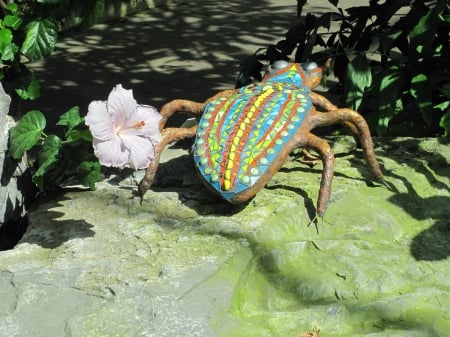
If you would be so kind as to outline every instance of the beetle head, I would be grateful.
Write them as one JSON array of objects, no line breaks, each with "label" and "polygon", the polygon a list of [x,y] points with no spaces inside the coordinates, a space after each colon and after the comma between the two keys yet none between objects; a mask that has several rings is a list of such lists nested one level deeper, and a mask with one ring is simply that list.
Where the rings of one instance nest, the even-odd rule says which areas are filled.
[{"label": "beetle head", "polygon": [[305,62],[301,64],[293,63],[283,60],[278,60],[268,66],[264,75],[263,81],[268,81],[287,82],[292,83],[300,87],[305,86],[312,88],[317,87],[321,82],[323,72],[323,68],[318,66],[315,62]]}]

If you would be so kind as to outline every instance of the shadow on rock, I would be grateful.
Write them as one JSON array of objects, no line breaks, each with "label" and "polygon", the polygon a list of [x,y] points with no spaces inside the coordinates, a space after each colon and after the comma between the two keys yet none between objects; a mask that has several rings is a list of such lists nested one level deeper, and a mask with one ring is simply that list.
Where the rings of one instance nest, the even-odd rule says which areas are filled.
[{"label": "shadow on rock", "polygon": [[[386,172],[386,176],[393,178],[403,184],[407,191],[394,194],[388,200],[394,204],[400,207],[417,220],[435,219],[434,225],[424,230],[414,238],[410,248],[412,256],[418,260],[441,260],[447,258],[450,254],[450,224],[448,220],[450,213],[448,206],[450,202],[450,188],[446,182],[450,177],[449,164],[450,160],[449,141],[443,138],[429,139],[414,139],[409,138],[389,141],[385,143],[384,148],[385,155],[405,168],[405,175],[394,172]],[[410,168],[414,172],[412,177],[408,172]]]},{"label": "shadow on rock", "polygon": [[19,243],[28,242],[26,243],[36,244],[44,248],[48,248],[52,249],[60,246],[66,242],[75,239],[81,239],[95,236],[95,233],[92,229],[94,226],[82,219],[60,219],[66,214],[51,209],[55,208],[62,205],[57,202],[51,202],[38,208],[38,211],[33,211],[28,214],[28,227],[26,232]]},{"label": "shadow on rock", "polygon": [[295,193],[301,197],[304,201],[304,205],[307,211],[310,220],[314,220],[315,219],[317,214],[315,205],[315,201],[311,199],[306,191],[300,187],[296,188],[298,187],[289,186],[285,184],[273,184],[275,185],[266,186],[267,189],[271,190],[282,189],[286,191],[290,191]]},{"label": "shadow on rock", "polygon": [[[15,244],[19,241],[25,232],[27,226],[26,221],[24,217],[20,216],[21,217],[15,217],[7,221],[0,226],[0,251],[7,250],[14,248]],[[8,198],[6,201],[6,210],[11,213],[12,205],[11,200]]]},{"label": "shadow on rock", "polygon": [[191,155],[185,154],[173,158],[165,162],[160,164],[153,183],[150,189],[156,192],[176,192],[181,203],[193,210],[202,215],[231,215],[240,211],[247,204],[239,205],[233,205],[218,196],[207,188],[203,183],[198,175]]},{"label": "shadow on rock", "polygon": [[446,196],[433,196],[426,198],[421,197],[415,193],[414,188],[407,193],[398,193],[389,198],[389,201],[398,206],[408,211],[409,214],[418,220],[422,220],[430,218],[433,219],[445,219],[449,217],[448,205],[450,205],[450,197]]},{"label": "shadow on rock", "polygon": [[31,181],[31,175],[30,170],[26,169],[24,165],[17,161],[5,156],[3,162],[0,166],[1,175],[0,180],[0,199],[2,204],[0,204],[0,250],[7,250],[13,248],[20,239],[24,233],[26,228],[26,220],[24,215],[34,201],[36,193],[36,187]]},{"label": "shadow on rock", "polygon": [[[424,176],[429,185],[437,189],[441,189],[450,193],[450,187],[446,183],[440,180],[450,178],[450,168],[449,170],[450,155],[449,140],[443,138],[429,139],[400,138],[384,142],[383,149],[383,155],[403,166],[407,166],[411,168],[418,174]],[[390,172],[385,172],[385,175],[393,177],[402,181],[408,190],[408,194],[418,195],[414,188],[413,183],[409,181],[407,176],[403,176]]]},{"label": "shadow on rock", "polygon": [[410,249],[411,249],[411,255],[417,260],[431,261],[440,260],[444,260],[450,256],[450,221],[439,221],[437,222],[429,228],[423,231],[413,239]]}]

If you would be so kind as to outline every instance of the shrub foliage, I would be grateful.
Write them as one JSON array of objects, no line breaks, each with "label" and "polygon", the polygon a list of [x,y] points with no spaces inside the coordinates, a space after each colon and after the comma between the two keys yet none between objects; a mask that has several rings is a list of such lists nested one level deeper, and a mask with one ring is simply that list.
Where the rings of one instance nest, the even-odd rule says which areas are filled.
[{"label": "shrub foliage", "polygon": [[[17,95],[21,99],[34,99],[40,96],[40,85],[36,75],[25,65],[29,62],[40,60],[50,55],[53,51],[58,38],[58,32],[67,27],[84,26],[103,15],[104,0],[71,1],[67,0],[18,0],[11,2],[0,1],[0,79],[4,87],[10,91],[11,95]],[[12,113],[19,116],[22,111],[16,111]]]},{"label": "shrub foliage", "polygon": [[[310,59],[323,64],[327,58],[333,58],[332,70],[338,83],[332,89],[342,97],[342,104],[360,111],[366,118],[377,135],[433,136],[450,134],[450,9],[446,0],[410,0],[387,1],[371,0],[364,4],[344,9],[339,6],[339,0],[329,0],[334,9],[319,16],[311,13],[306,14],[298,23],[288,30],[284,39],[257,52],[242,62],[237,81],[237,87],[246,84],[253,78],[259,80],[263,61],[273,61],[277,59],[291,59],[299,63]],[[306,0],[298,0],[297,15],[301,16]]]},{"label": "shrub foliage", "polygon": [[[53,52],[60,31],[68,27],[80,27],[87,26],[103,15],[104,0],[71,1],[67,0],[19,0],[12,2],[0,1],[0,80],[15,101],[36,99],[40,94],[40,85],[36,75],[27,67],[27,63],[45,58]],[[100,176],[100,165],[93,153],[91,136],[79,114],[78,107],[73,108],[61,115],[58,124],[63,130],[64,137],[45,133],[46,121],[44,114],[37,110],[29,111],[21,117],[20,104],[16,104],[17,110],[10,113],[20,121],[10,131],[10,144],[9,153],[15,160],[25,157],[26,152],[32,150],[33,155],[32,178],[41,191],[55,188],[71,179],[93,189]]]}]

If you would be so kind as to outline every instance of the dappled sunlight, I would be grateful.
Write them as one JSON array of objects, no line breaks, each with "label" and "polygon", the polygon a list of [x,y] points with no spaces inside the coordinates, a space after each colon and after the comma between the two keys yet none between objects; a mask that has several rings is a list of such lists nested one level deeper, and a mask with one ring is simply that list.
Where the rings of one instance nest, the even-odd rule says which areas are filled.
[{"label": "dappled sunlight", "polygon": [[217,91],[233,87],[240,62],[259,48],[275,43],[281,38],[296,19],[295,2],[286,0],[279,3],[261,1],[256,4],[251,1],[224,2],[196,1],[194,5],[182,2],[171,9],[154,9],[131,16],[122,21],[107,25],[99,24],[82,33],[66,34],[60,38],[54,53],[45,60],[31,65],[42,83],[42,96],[34,101],[26,102],[24,110],[39,109],[51,118],[60,114],[75,105],[79,105],[81,112],[86,111],[89,102],[98,97],[105,97],[112,86],[118,83],[133,89],[136,99],[144,104],[149,104],[159,107],[165,102],[175,98],[185,98],[193,100],[202,101]]}]

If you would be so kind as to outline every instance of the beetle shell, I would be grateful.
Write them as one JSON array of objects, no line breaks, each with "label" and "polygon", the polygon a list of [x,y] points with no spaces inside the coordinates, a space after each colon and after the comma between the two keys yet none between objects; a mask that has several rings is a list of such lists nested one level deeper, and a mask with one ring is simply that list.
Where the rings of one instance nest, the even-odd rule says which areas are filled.
[{"label": "beetle shell", "polygon": [[236,196],[254,186],[260,178],[277,158],[278,154],[285,144],[295,136],[312,104],[309,95],[309,89],[304,85],[305,81],[304,74],[297,66],[293,66],[280,74],[263,82],[243,87],[236,93],[228,97],[223,97],[208,103],[205,108],[199,123],[193,150],[194,161],[198,170],[206,183],[221,196],[225,199],[233,203]]}]

